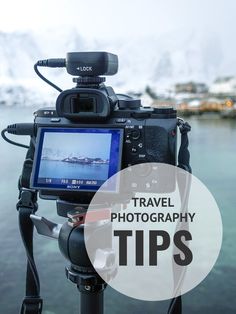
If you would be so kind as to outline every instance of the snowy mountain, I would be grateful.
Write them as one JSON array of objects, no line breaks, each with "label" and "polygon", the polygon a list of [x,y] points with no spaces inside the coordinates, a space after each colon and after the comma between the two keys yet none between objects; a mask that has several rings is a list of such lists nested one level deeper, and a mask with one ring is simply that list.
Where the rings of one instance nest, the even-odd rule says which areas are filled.
[{"label": "snowy mountain", "polygon": [[[224,60],[224,52],[220,40],[216,35],[199,33],[193,31],[185,32],[178,31],[155,38],[151,37],[123,39],[113,39],[109,41],[84,38],[77,30],[69,29],[53,29],[38,33],[6,33],[0,32],[0,103],[22,103],[29,104],[33,101],[39,102],[54,102],[55,98],[58,93],[38,78],[34,72],[33,65],[39,59],[44,59],[54,57],[65,57],[67,51],[93,51],[99,50],[112,52],[119,55],[119,71],[117,75],[107,78],[107,83],[112,86],[118,91],[141,91],[148,85],[152,86],[156,91],[163,91],[178,82],[183,82],[191,80],[210,83],[217,77],[221,75],[234,75],[236,71],[235,67],[228,70],[232,60]],[[64,89],[74,87],[71,78],[64,69],[48,69],[42,68],[42,72],[50,79]],[[20,96],[24,92],[24,97]]]}]

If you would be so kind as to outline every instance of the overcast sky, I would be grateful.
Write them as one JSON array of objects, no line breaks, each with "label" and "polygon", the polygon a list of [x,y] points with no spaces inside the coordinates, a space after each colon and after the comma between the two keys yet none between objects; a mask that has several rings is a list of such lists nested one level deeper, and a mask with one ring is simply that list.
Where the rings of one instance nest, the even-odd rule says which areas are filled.
[{"label": "overcast sky", "polygon": [[[146,64],[149,58],[155,56],[149,52],[153,49],[158,52],[167,50],[171,53],[171,43],[181,51],[181,45],[186,45],[187,50],[196,52],[196,58],[191,59],[191,64],[186,69],[190,67],[193,74],[201,80],[214,80],[216,76],[229,75],[235,75],[236,63],[236,38],[235,34],[236,24],[236,0],[82,0],[0,0],[0,31],[36,31],[35,39],[42,48],[42,52],[45,47],[46,55],[56,55],[55,51],[66,42],[67,36],[73,42],[73,30],[77,30],[76,39],[80,34],[82,43],[86,43],[83,49],[87,50],[94,49],[89,47],[100,47],[95,49],[111,51],[118,54],[117,45],[120,47],[119,56],[129,64],[145,59]],[[216,64],[208,67],[204,67],[204,59],[216,60]],[[188,46],[184,39],[190,36],[194,39]],[[178,69],[178,63],[172,60],[174,65],[174,69]],[[181,70],[179,75],[175,80],[183,79]],[[144,65],[145,73],[149,73],[148,67]],[[214,73],[210,77],[201,77],[210,73]],[[124,56],[121,51],[127,49]],[[122,63],[120,63],[120,74],[122,69]],[[134,51],[138,52],[133,58]],[[51,43],[54,35],[54,44]],[[136,73],[134,68],[132,76]],[[158,47],[158,43],[164,46]],[[130,57],[127,53],[131,52]],[[127,68],[126,64],[123,69]]]},{"label": "overcast sky", "polygon": [[161,35],[166,32],[178,29],[186,29],[190,28],[213,32],[217,32],[220,36],[224,38],[226,45],[230,41],[235,42],[236,8],[236,0],[98,0],[36,0],[0,0],[0,30],[4,31],[27,30],[37,30],[55,27],[63,25],[76,27],[80,31],[82,35],[95,38],[126,37],[148,35]]},{"label": "overcast sky", "polygon": [[[81,133],[63,133],[65,134],[59,133],[49,132],[45,133],[44,142],[44,148],[54,150],[54,153],[61,149],[62,154],[66,154],[65,157],[77,157],[81,156],[93,158],[98,158],[109,159],[110,154],[111,138],[111,134]],[[63,147],[61,147],[61,143],[63,143]]]}]

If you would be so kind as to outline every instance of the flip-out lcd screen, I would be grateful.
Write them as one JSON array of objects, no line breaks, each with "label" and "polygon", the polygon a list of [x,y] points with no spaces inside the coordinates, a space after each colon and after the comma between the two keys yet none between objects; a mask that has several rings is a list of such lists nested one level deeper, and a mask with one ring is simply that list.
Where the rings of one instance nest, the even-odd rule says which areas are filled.
[{"label": "flip-out lcd screen", "polygon": [[[31,184],[32,182],[32,187],[40,190],[87,191],[96,191],[109,178],[120,170],[121,163],[122,143],[123,130],[119,129],[91,128],[39,128],[38,133]],[[117,188],[115,181],[112,185],[107,187],[107,191],[115,192]]]}]

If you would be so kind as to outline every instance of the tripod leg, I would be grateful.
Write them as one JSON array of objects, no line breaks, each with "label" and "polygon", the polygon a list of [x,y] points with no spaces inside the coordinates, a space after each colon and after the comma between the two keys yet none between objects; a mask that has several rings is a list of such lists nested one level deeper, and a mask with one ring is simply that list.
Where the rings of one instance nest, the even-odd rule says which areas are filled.
[{"label": "tripod leg", "polygon": [[80,295],[80,314],[103,314],[104,312],[104,303],[103,305],[104,297],[104,290],[100,290],[102,291],[94,292],[81,292]]}]

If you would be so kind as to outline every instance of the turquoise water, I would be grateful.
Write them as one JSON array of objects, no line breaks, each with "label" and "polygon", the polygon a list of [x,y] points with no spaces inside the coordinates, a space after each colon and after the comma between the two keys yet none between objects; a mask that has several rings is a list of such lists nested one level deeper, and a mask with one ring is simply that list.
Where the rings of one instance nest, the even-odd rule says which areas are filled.
[{"label": "turquoise water", "polygon": [[[188,119],[192,126],[192,131],[190,136],[191,164],[195,175],[204,182],[214,196],[220,208],[223,222],[224,232],[222,250],[215,266],[206,279],[192,291],[183,296],[183,314],[219,314],[223,313],[227,314],[236,313],[236,247],[235,243],[236,233],[236,120],[221,120],[215,117],[208,117]],[[17,313],[24,293],[25,257],[18,229],[17,216],[15,205],[17,198],[17,181],[20,174],[25,153],[24,149],[11,146],[0,139],[1,147],[0,155],[1,165],[0,188],[1,211],[0,216],[0,228],[1,232],[0,241],[1,252],[0,257],[0,313],[9,314]],[[44,314],[57,314],[78,313],[79,295],[74,285],[66,280],[64,272],[64,267],[67,263],[60,253],[56,241],[43,238],[35,235],[35,254],[41,280],[41,293],[44,299]],[[169,302],[145,302],[131,299],[107,287],[105,294],[105,314],[129,313],[142,314],[166,313]],[[0,128],[2,129],[5,125],[16,122],[32,122],[33,108],[9,108],[2,107],[0,111]],[[39,214],[58,222],[65,221],[56,215],[56,207],[53,201],[39,201],[40,208]],[[19,136],[16,140],[23,140]]]}]

